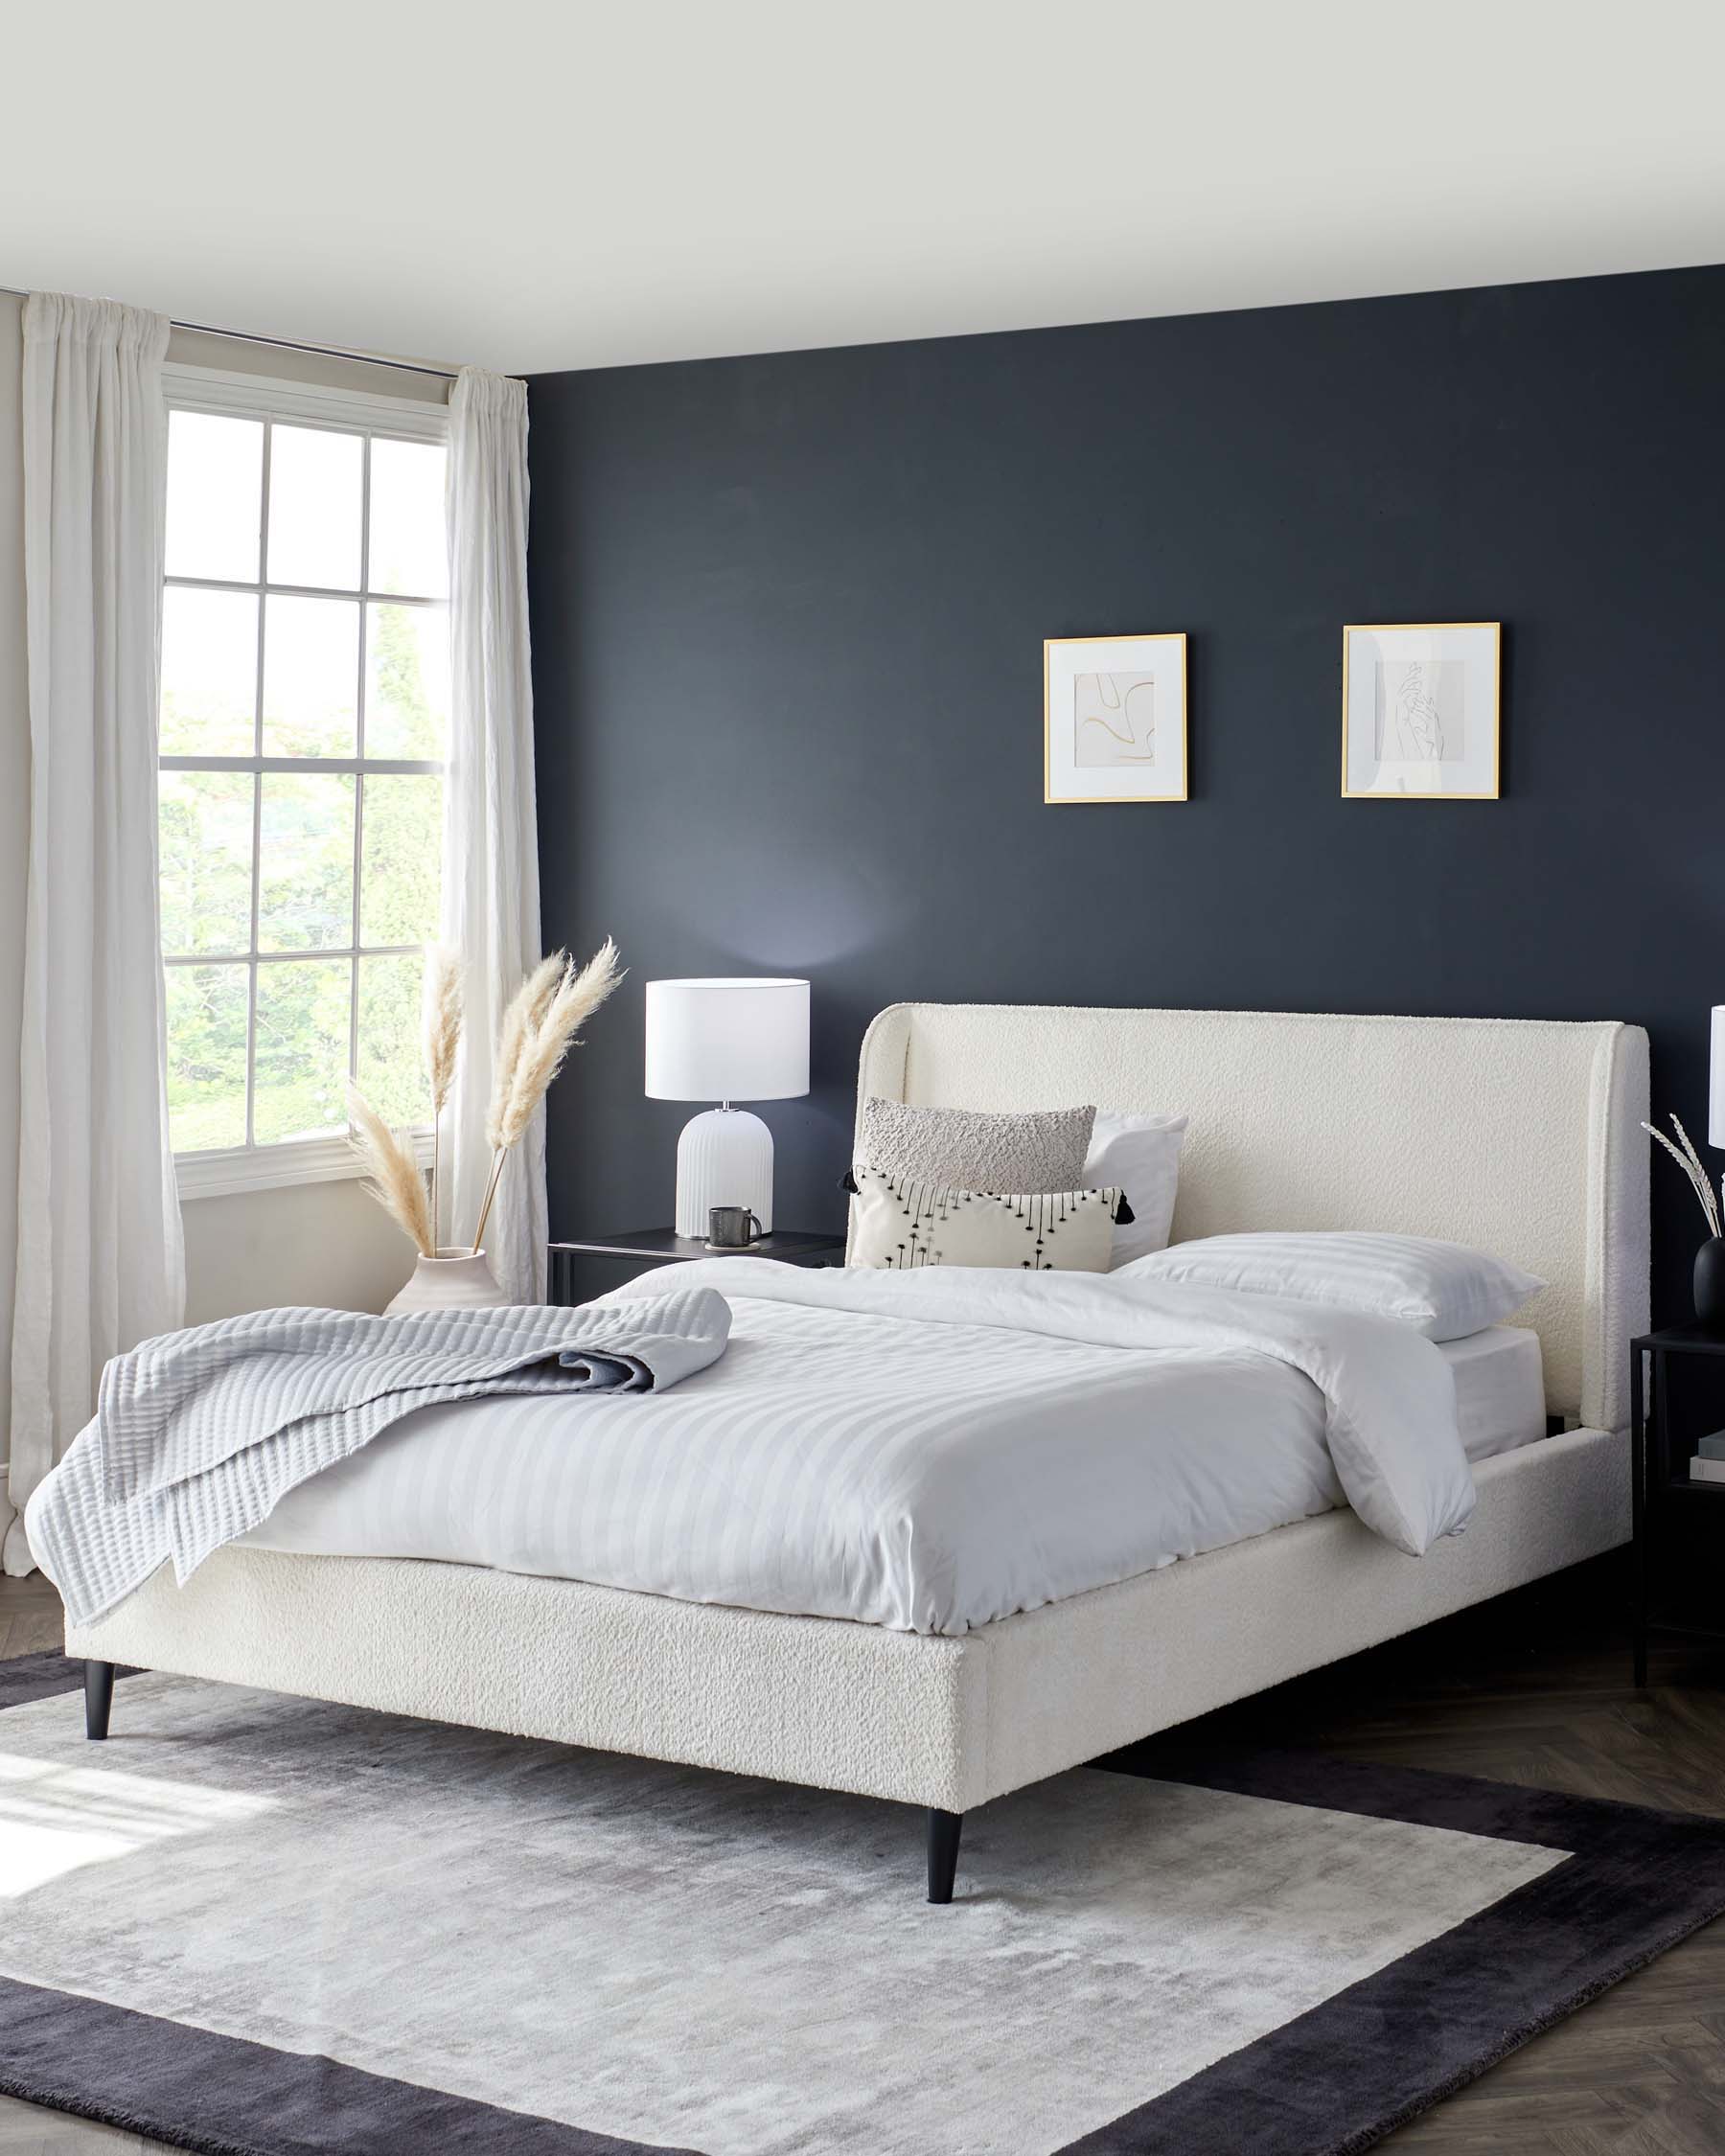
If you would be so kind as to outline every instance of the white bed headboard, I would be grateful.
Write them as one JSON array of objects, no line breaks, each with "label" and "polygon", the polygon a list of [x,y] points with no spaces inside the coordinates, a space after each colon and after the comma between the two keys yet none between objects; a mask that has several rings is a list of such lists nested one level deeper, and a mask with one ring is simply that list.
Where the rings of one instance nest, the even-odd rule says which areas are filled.
[{"label": "white bed headboard", "polygon": [[872,1094],[920,1105],[1000,1111],[1075,1107],[1188,1113],[1174,1239],[1255,1229],[1367,1229],[1433,1235],[1494,1251],[1538,1273],[1551,1283],[1520,1318],[1541,1334],[1549,1409],[1594,1428],[1627,1424],[1627,1342],[1647,1323],[1647,1036],[1624,1023],[903,1003],[879,1013],[862,1042],[858,1104]]}]

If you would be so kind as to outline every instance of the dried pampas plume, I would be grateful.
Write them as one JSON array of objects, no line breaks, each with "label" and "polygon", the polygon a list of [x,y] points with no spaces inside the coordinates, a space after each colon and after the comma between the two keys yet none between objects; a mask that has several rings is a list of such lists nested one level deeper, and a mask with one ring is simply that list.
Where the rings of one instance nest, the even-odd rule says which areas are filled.
[{"label": "dried pampas plume", "polygon": [[421,1255],[434,1255],[434,1232],[425,1179],[408,1137],[390,1128],[355,1085],[349,1088],[350,1142],[369,1174],[368,1191],[413,1242]]},{"label": "dried pampas plume", "polygon": [[[1651,1124],[1644,1122],[1640,1126],[1665,1149],[1687,1175],[1701,1205],[1712,1236],[1717,1239],[1721,1234],[1721,1217],[1719,1201],[1715,1196],[1709,1177],[1690,1139],[1677,1115],[1673,1112],[1670,1118],[1681,1145],[1674,1143]],[[1725,1194],[1725,1179],[1720,1189]]]},{"label": "dried pampas plume", "polygon": [[611,994],[621,977],[615,946],[609,940],[580,972],[566,966],[551,996],[545,1000],[530,1037],[525,1040],[511,1080],[509,1097],[493,1142],[506,1149],[519,1141],[585,1023]]},{"label": "dried pampas plume", "polygon": [[472,1248],[479,1250],[507,1153],[524,1136],[535,1113],[586,1021],[597,1011],[623,978],[615,945],[609,937],[586,966],[577,971],[567,953],[560,951],[542,961],[528,976],[506,1012],[499,1037],[497,1062],[487,1132],[494,1159]]},{"label": "dried pampas plume", "polygon": [[430,1183],[430,1207],[433,1245],[435,1249],[439,1220],[441,1115],[452,1089],[463,1026],[463,972],[458,952],[446,945],[426,946],[422,991],[422,1057],[431,1094],[433,1152]]},{"label": "dried pampas plume", "polygon": [[462,969],[458,953],[448,946],[426,945],[425,954],[422,1011],[422,1052],[435,1110],[441,1110],[447,1103],[452,1085],[462,1028],[463,993]]},{"label": "dried pampas plume", "polygon": [[487,1129],[488,1141],[494,1153],[506,1144],[500,1134],[508,1115],[516,1076],[532,1037],[537,1033],[571,964],[567,952],[559,950],[541,960],[523,981],[505,1011],[499,1031]]}]

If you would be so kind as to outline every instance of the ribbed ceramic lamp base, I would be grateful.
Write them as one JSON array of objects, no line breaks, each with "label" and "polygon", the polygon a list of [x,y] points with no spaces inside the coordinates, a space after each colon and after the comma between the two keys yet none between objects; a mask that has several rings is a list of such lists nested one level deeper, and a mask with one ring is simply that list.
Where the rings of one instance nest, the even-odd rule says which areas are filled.
[{"label": "ribbed ceramic lamp base", "polygon": [[757,1214],[763,1233],[770,1232],[773,1153],[771,1134],[761,1118],[745,1110],[715,1109],[695,1116],[685,1125],[678,1141],[675,1227],[678,1236],[707,1238],[711,1206],[745,1205]]}]

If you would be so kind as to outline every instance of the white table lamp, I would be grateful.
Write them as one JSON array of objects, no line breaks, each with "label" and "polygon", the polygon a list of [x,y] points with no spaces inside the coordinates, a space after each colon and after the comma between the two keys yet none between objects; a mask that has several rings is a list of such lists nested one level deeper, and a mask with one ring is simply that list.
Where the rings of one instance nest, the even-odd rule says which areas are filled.
[{"label": "white table lamp", "polygon": [[646,1095],[657,1099],[718,1101],[721,1105],[690,1119],[678,1140],[675,1226],[678,1236],[707,1238],[711,1206],[747,1205],[759,1219],[763,1234],[772,1230],[772,1149],[771,1134],[760,1117],[732,1106],[733,1101],[798,1097],[809,1090],[809,985],[806,980],[768,978],[693,978],[651,981],[646,984]]}]

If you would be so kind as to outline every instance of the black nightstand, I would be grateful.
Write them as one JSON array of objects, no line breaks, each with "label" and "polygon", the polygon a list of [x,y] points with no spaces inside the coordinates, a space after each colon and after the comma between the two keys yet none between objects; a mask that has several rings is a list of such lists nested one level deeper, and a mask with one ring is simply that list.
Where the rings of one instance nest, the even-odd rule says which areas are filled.
[{"label": "black nightstand", "polygon": [[702,1239],[679,1237],[671,1228],[657,1228],[607,1237],[549,1243],[549,1301],[564,1307],[587,1297],[575,1292],[582,1261],[600,1261],[615,1273],[605,1285],[614,1287],[655,1266],[712,1256],[752,1256],[770,1258],[807,1268],[842,1264],[845,1235],[777,1229],[743,1250],[723,1251],[710,1250]]},{"label": "black nightstand", "polygon": [[[1631,1342],[1632,1503],[1634,1548],[1634,1669],[1636,1686],[1645,1685],[1649,1630],[1675,1630],[1723,1638],[1717,1627],[1696,1622],[1652,1624],[1649,1614],[1650,1544],[1671,1530],[1682,1546],[1699,1548],[1709,1573],[1718,1578],[1719,1538],[1725,1531],[1725,1483],[1690,1479],[1688,1462],[1699,1438],[1725,1424],[1725,1339],[1690,1324],[1639,1337]],[[1694,1364],[1688,1386],[1674,1388],[1672,1365]]]}]

